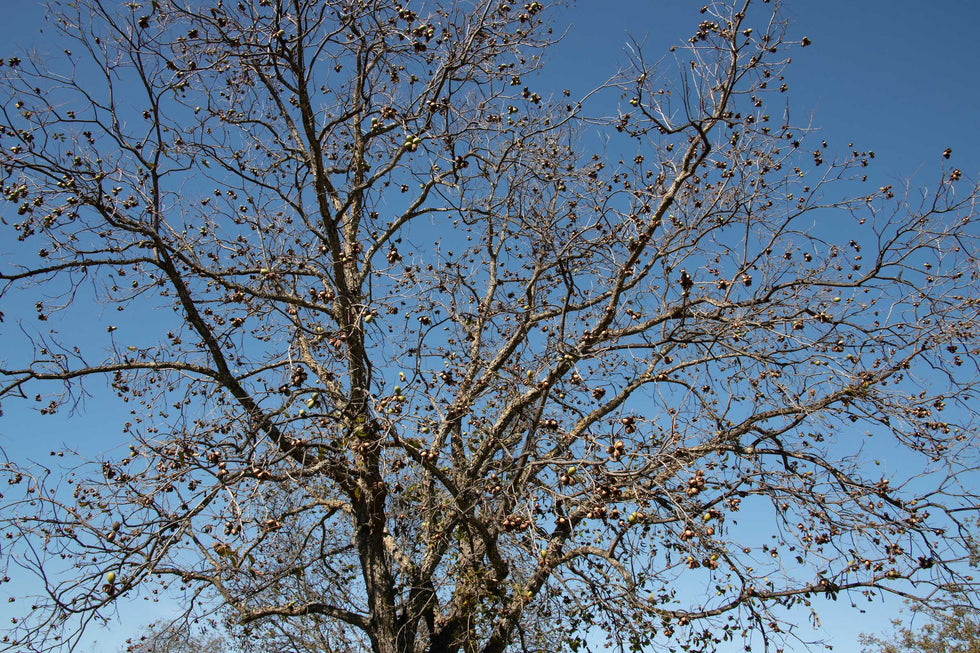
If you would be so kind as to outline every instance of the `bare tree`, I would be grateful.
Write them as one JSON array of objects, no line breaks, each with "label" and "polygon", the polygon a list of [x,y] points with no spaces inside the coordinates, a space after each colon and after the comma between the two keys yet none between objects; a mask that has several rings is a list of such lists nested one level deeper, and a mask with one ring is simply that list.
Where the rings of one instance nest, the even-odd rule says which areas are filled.
[{"label": "bare tree", "polygon": [[[0,393],[6,407],[36,398],[41,415],[72,409],[83,395],[110,389],[133,410],[123,430],[132,447],[64,474],[10,460],[3,517],[7,563],[36,571],[45,581],[32,610],[3,640],[9,649],[52,650],[78,639],[78,624],[111,614],[116,599],[145,592],[182,592],[189,614],[227,611],[244,636],[282,643],[282,650],[406,652],[627,649],[680,642],[689,650],[709,650],[722,640],[744,638],[760,649],[795,635],[780,609],[840,595],[923,592],[964,578],[972,544],[963,525],[976,515],[977,436],[970,388],[977,380],[976,186],[942,160],[932,189],[869,187],[865,177],[875,153],[850,146],[839,155],[785,118],[782,71],[791,43],[769,3],[712,3],[690,41],[654,63],[636,46],[625,71],[586,99],[533,85],[552,37],[553,3],[468,0],[399,4],[391,0],[265,0],[128,3],[81,0],[59,8],[58,56],[9,58],[2,69],[2,185],[10,205],[0,297],[36,303],[36,316],[6,315],[33,345],[5,355]],[[873,462],[877,450],[901,451],[902,467],[884,478]],[[72,325],[102,319],[101,338],[80,338]]]}]

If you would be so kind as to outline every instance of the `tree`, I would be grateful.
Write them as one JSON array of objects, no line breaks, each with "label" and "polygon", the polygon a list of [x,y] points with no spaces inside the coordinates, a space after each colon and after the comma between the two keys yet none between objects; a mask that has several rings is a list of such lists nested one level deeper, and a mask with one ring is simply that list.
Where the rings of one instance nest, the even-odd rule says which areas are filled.
[{"label": "tree", "polygon": [[219,635],[213,633],[207,634],[194,634],[194,628],[184,622],[179,622],[175,624],[169,624],[164,621],[157,621],[148,625],[144,634],[134,640],[129,640],[122,653],[224,653],[229,650],[223,638]]},{"label": "tree", "polygon": [[[794,635],[779,609],[845,593],[923,592],[955,581],[969,587],[967,521],[975,514],[976,432],[971,395],[977,376],[976,186],[943,160],[931,191],[868,186],[873,153],[850,145],[840,156],[785,118],[782,71],[792,42],[768,3],[711,3],[690,41],[654,64],[637,45],[625,72],[585,98],[535,85],[556,5],[488,0],[398,3],[393,0],[258,0],[127,4],[79,0],[56,13],[64,56],[8,58],[3,69],[2,184],[10,205],[0,296],[11,305],[35,304],[36,316],[8,315],[31,340],[2,363],[0,396],[8,408],[32,396],[42,416],[68,410],[107,387],[133,410],[122,430],[131,448],[64,472],[10,460],[3,518],[7,560],[45,579],[32,611],[3,640],[11,648],[50,651],[78,634],[70,627],[110,613],[117,598],[146,592],[181,593],[192,616],[225,611],[244,637],[281,642],[285,650],[404,652],[639,649],[650,644],[708,651],[722,639],[762,637],[767,648]],[[873,463],[876,448],[900,449],[903,469],[883,478]]]},{"label": "tree", "polygon": [[892,621],[896,631],[891,639],[886,640],[874,635],[862,634],[860,638],[863,653],[977,653],[980,649],[980,625],[976,609],[968,602],[955,602],[943,601],[933,603],[927,602],[910,602],[913,623],[922,616],[930,621],[924,624],[915,624],[915,630],[911,626],[903,626],[901,620]]}]

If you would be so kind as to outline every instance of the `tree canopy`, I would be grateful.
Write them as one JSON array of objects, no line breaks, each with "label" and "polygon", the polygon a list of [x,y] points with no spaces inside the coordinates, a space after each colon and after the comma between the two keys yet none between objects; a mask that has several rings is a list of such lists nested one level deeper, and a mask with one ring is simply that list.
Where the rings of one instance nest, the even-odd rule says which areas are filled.
[{"label": "tree canopy", "polygon": [[119,653],[224,653],[229,650],[221,636],[213,633],[206,635],[194,635],[192,624],[181,622],[174,624],[163,621],[157,621],[148,625],[143,633],[136,637],[128,639],[126,645]]},{"label": "tree canopy", "polygon": [[[65,468],[10,458],[0,520],[7,573],[34,572],[41,581],[24,615],[3,638],[4,650],[59,650],[124,597],[178,595],[189,617],[221,616],[244,640],[259,638],[268,650],[405,652],[711,649],[725,639],[776,647],[794,634],[781,608],[849,595],[926,593],[953,583],[969,588],[970,524],[976,517],[978,332],[977,185],[940,152],[929,190],[869,182],[874,151],[830,145],[787,118],[784,70],[790,51],[810,41],[790,38],[773,2],[711,2],[684,44],[633,45],[623,71],[583,98],[547,85],[547,54],[560,32],[560,3],[496,0],[155,0],[146,4],[80,0],[55,7],[57,55],[7,57],[0,68],[0,185],[5,199],[0,285],[6,333],[20,339],[0,363],[0,400],[6,410],[35,407],[39,433],[47,416],[77,409],[88,394],[111,394],[132,411],[120,430],[128,451],[55,451],[78,464]],[[899,452],[903,464],[885,477],[874,463],[880,450]]]},{"label": "tree canopy", "polygon": [[890,639],[864,633],[860,638],[863,653],[980,653],[980,620],[976,607],[954,592],[952,599],[945,599],[910,602],[910,618],[906,620],[898,619],[893,621],[894,631]]}]

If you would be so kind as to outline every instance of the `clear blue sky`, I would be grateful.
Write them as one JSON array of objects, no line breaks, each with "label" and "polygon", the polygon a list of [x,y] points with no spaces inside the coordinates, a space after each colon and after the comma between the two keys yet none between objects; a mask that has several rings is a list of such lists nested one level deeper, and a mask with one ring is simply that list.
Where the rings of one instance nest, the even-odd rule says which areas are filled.
[{"label": "clear blue sky", "polygon": [[[812,122],[832,145],[842,149],[853,139],[860,148],[876,150],[879,184],[897,184],[911,176],[915,185],[933,184],[940,154],[945,147],[953,148],[954,164],[972,179],[980,173],[980,88],[975,81],[980,60],[976,29],[980,22],[980,3],[975,0],[947,0],[937,4],[913,0],[785,0],[784,16],[792,21],[791,36],[811,38],[812,47],[792,49],[793,62],[788,72],[791,108],[796,123]],[[682,44],[698,25],[700,2],[684,0],[581,0],[556,18],[556,26],[572,23],[566,39],[552,54],[546,79],[582,89],[604,82],[625,59],[624,41],[627,33],[644,44],[654,60],[672,44]],[[9,401],[0,424],[0,444],[12,455],[45,452],[65,441],[78,445],[91,442],[93,456],[109,443],[97,429],[114,418],[103,413],[103,404],[92,403],[88,414],[68,425],[49,421],[41,423],[45,433],[32,432],[39,426],[36,420],[27,421]],[[842,611],[848,602],[843,598],[823,611],[824,629],[816,634],[829,639],[837,651],[857,651],[857,633],[885,629],[901,603],[871,606],[865,615]],[[4,19],[0,24],[0,57],[15,55],[31,44],[47,47],[40,32],[41,3],[4,0]],[[93,650],[112,650],[151,614],[124,614],[126,622],[112,633],[94,634]],[[12,329],[18,317],[8,306],[7,321],[0,331]],[[6,609],[6,596],[0,596],[0,609]],[[0,338],[0,359],[7,358]]]}]

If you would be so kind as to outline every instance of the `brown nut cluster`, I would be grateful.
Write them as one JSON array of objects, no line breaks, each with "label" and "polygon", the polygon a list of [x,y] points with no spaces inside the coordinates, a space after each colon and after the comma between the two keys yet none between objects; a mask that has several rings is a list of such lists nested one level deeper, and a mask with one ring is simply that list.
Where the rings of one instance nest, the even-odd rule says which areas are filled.
[{"label": "brown nut cluster", "polygon": [[606,452],[610,457],[613,462],[618,462],[625,452],[626,448],[622,440],[617,440],[614,444],[606,447]]},{"label": "brown nut cluster", "polygon": [[698,470],[695,474],[695,476],[689,479],[687,484],[686,493],[689,496],[694,496],[701,492],[704,489],[706,482],[704,478],[704,474],[702,470]]}]

